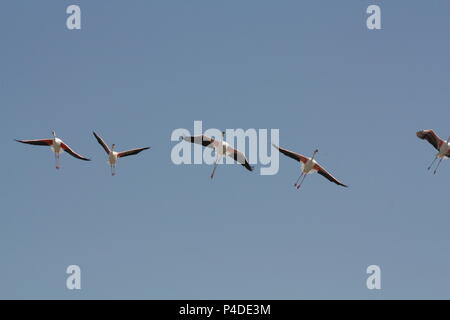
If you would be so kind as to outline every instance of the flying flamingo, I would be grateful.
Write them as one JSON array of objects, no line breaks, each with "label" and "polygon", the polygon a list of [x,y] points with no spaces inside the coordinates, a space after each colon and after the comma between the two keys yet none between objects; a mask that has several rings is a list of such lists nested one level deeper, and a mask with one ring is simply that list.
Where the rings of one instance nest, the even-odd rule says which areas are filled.
[{"label": "flying flamingo", "polygon": [[435,175],[443,159],[448,159],[450,156],[450,137],[445,141],[438,136],[433,130],[423,130],[416,133],[417,137],[423,140],[427,140],[438,152],[435,156],[434,160],[428,168],[429,171],[437,159],[439,158],[439,161],[434,171]]},{"label": "flying flamingo", "polygon": [[[217,140],[210,137],[203,135],[198,136],[187,136],[183,137],[184,140],[193,143],[200,144],[206,147],[213,148],[216,154],[216,159],[212,173],[210,177],[213,178],[219,161],[223,157],[228,156],[232,158],[243,166],[249,171],[253,171],[254,168],[251,166],[243,153],[233,148],[226,142],[222,140]],[[222,132],[222,139],[224,136],[226,132]]]},{"label": "flying flamingo", "polygon": [[273,144],[273,146],[285,155],[291,158],[300,162],[301,164],[301,174],[294,185],[298,189],[300,188],[307,175],[316,172],[328,179],[328,180],[337,184],[344,187],[349,187],[342,183],[335,178],[326,170],[322,166],[318,164],[314,158],[318,152],[317,148],[313,154],[311,158],[302,155],[288,150],[277,146]]},{"label": "flying flamingo", "polygon": [[141,152],[141,151],[149,149],[150,147],[139,148],[121,152],[117,152],[113,149],[115,149],[115,144],[112,144],[111,149],[108,146],[103,139],[94,132],[93,133],[98,142],[103,148],[108,155],[108,161],[111,167],[111,173],[113,177],[116,173],[115,168],[118,158],[127,157],[125,156],[135,155]]},{"label": "flying flamingo", "polygon": [[25,140],[19,140],[15,139],[15,141],[27,144],[36,145],[46,146],[50,146],[55,155],[56,169],[60,169],[60,154],[65,151],[74,157],[78,159],[86,161],[90,161],[90,159],[84,157],[74,151],[69,146],[56,136],[55,131],[52,131],[53,139],[47,139]]}]

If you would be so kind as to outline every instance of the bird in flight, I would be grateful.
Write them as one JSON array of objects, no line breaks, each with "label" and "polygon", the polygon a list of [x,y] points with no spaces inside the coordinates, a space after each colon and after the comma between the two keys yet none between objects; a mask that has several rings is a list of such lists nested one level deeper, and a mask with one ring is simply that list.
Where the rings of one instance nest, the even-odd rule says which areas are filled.
[{"label": "bird in flight", "polygon": [[[219,160],[223,157],[228,156],[232,158],[239,163],[249,171],[253,171],[254,168],[250,165],[247,159],[244,154],[240,151],[233,148],[226,142],[222,140],[217,140],[213,138],[203,135],[198,136],[184,136],[183,139],[189,142],[202,145],[206,147],[213,148],[216,154],[216,159],[213,170],[211,174],[210,178],[213,179]],[[224,136],[226,132],[222,132],[222,139]]]},{"label": "bird in flight", "polygon": [[113,149],[115,149],[115,144],[112,144],[111,148],[108,147],[108,146],[102,138],[94,132],[93,133],[98,142],[103,148],[108,155],[108,163],[110,164],[112,177],[116,174],[116,170],[115,169],[118,158],[127,157],[125,156],[135,155],[141,152],[141,151],[149,149],[150,147],[139,148],[125,151],[121,152],[117,152]]},{"label": "bird in flight", "polygon": [[294,185],[298,190],[300,188],[305,179],[308,174],[317,173],[321,175],[330,181],[336,183],[336,184],[345,187],[349,187],[339,181],[334,177],[325,169],[320,165],[319,165],[315,159],[315,157],[318,152],[317,148],[314,152],[311,158],[302,155],[288,150],[277,146],[273,144],[273,146],[285,155],[291,158],[300,162],[301,166],[301,173]]},{"label": "bird in flight", "polygon": [[431,170],[432,166],[433,166],[437,159],[440,159],[434,171],[435,175],[443,159],[448,159],[450,156],[450,137],[445,141],[438,136],[433,130],[424,130],[416,132],[416,135],[419,139],[426,140],[439,152],[435,156],[433,161],[427,170]]},{"label": "bird in flight", "polygon": [[86,161],[90,161],[90,159],[84,157],[77,153],[66,144],[60,138],[56,137],[55,131],[52,131],[53,138],[49,139],[24,140],[19,140],[15,139],[15,141],[22,143],[34,145],[46,146],[50,146],[55,155],[56,169],[60,169],[60,154],[65,151],[75,158]]}]

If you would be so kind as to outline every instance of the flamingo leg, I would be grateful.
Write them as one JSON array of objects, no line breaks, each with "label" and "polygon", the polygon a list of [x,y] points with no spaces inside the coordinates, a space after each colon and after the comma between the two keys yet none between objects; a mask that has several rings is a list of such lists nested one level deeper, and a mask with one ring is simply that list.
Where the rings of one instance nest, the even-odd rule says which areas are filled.
[{"label": "flamingo leg", "polygon": [[219,159],[220,159],[220,155],[216,149],[217,154],[216,159],[212,173],[210,177],[212,179],[213,179],[215,172],[217,168]]},{"label": "flamingo leg", "polygon": [[303,170],[301,174],[299,177],[296,182],[295,181],[294,187],[297,187],[297,185],[301,178],[302,178],[304,174]]},{"label": "flamingo leg", "polygon": [[440,159],[437,166],[436,167],[435,171],[434,169],[434,173],[435,175],[437,171],[443,159],[444,158],[440,158]]},{"label": "flamingo leg", "polygon": [[429,171],[433,165],[438,158],[436,155],[433,161],[428,168]]},{"label": "flamingo leg", "polygon": [[302,179],[298,185],[297,184],[297,189],[299,189],[303,183],[307,175],[308,174],[304,174]]},{"label": "flamingo leg", "polygon": [[58,152],[55,152],[55,163],[56,169],[60,169],[60,163],[59,156],[60,156]]},{"label": "flamingo leg", "polygon": [[115,176],[116,173],[115,164],[112,164],[111,167],[111,172],[112,176]]},{"label": "flamingo leg", "polygon": [[214,167],[212,173],[210,177],[212,178],[210,179],[213,179],[216,169],[217,169],[219,157],[218,156],[214,165]]}]

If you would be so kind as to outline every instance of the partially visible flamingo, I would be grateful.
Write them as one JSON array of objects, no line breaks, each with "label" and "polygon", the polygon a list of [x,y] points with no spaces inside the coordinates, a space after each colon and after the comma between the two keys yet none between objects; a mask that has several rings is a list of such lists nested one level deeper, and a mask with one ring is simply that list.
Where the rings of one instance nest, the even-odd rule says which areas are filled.
[{"label": "partially visible flamingo", "polygon": [[187,136],[183,137],[184,140],[193,143],[200,144],[206,147],[213,148],[216,154],[216,159],[212,173],[210,178],[213,179],[219,160],[223,157],[228,156],[232,158],[239,163],[248,170],[251,171],[254,169],[249,163],[245,156],[242,152],[231,147],[231,145],[223,140],[225,133],[226,132],[222,132],[222,140],[217,140],[213,138],[204,135],[196,136]]},{"label": "partially visible flamingo", "polygon": [[415,133],[417,137],[423,140],[427,140],[438,152],[435,156],[434,160],[428,168],[429,171],[437,159],[439,158],[439,161],[434,171],[435,175],[443,159],[447,159],[450,158],[450,137],[445,141],[438,136],[433,130],[422,130]]},{"label": "partially visible flamingo", "polygon": [[90,161],[90,159],[84,157],[72,150],[69,146],[56,136],[55,131],[52,131],[53,139],[47,139],[25,140],[19,140],[15,139],[15,141],[27,144],[45,146],[50,146],[55,155],[56,169],[60,169],[60,154],[65,151],[75,158],[86,161]]},{"label": "partially visible flamingo", "polygon": [[118,158],[127,157],[125,156],[135,155],[141,152],[141,151],[149,149],[150,147],[139,148],[121,152],[117,152],[113,149],[115,149],[115,144],[112,144],[111,149],[108,146],[102,138],[94,132],[93,133],[98,142],[103,148],[108,155],[108,161],[111,167],[111,173],[113,177],[116,173],[115,168]]},{"label": "partially visible flamingo", "polygon": [[302,155],[288,150],[277,146],[274,143],[273,146],[285,155],[291,158],[300,162],[301,164],[301,173],[294,185],[298,190],[304,181],[307,175],[311,174],[316,172],[321,175],[328,179],[328,180],[337,184],[344,187],[349,187],[339,181],[320,165],[316,162],[315,157],[318,152],[317,148],[313,154],[311,158]]}]

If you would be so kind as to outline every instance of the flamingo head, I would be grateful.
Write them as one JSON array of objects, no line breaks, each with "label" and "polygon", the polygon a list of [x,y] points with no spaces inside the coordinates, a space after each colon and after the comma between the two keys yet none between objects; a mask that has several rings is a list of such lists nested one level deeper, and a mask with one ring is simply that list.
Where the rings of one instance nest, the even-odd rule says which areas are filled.
[{"label": "flamingo head", "polygon": [[56,137],[56,135],[55,131],[52,131],[53,138],[54,137]]},{"label": "flamingo head", "polygon": [[317,154],[319,151],[317,148],[314,152],[314,154]]},{"label": "flamingo head", "polygon": [[112,144],[111,149],[114,150],[116,145],[114,144]]}]

